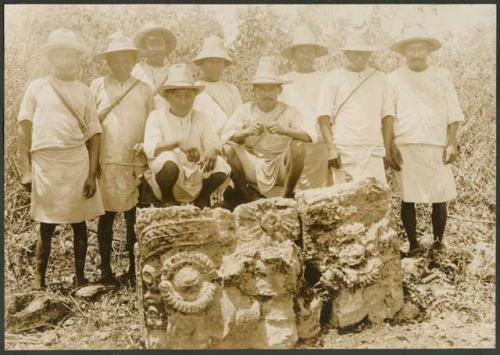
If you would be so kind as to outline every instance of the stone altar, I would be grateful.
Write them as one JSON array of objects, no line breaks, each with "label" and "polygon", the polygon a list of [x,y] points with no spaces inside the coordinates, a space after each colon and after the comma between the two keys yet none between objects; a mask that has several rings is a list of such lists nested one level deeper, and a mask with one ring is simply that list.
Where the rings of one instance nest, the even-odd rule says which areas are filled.
[{"label": "stone altar", "polygon": [[[390,208],[388,192],[371,179],[356,183],[343,184],[330,188],[310,190],[298,193],[296,199],[269,198],[238,206],[233,213],[223,209],[199,209],[193,206],[139,209],[137,221],[136,267],[138,304],[143,323],[146,347],[188,349],[215,348],[293,348],[298,340],[318,336],[320,329],[320,312],[325,303],[331,302],[330,322],[338,328],[357,322],[367,315],[375,322],[391,317],[401,308],[403,301],[398,241]],[[306,264],[317,269],[319,280],[313,288],[304,278]]]}]

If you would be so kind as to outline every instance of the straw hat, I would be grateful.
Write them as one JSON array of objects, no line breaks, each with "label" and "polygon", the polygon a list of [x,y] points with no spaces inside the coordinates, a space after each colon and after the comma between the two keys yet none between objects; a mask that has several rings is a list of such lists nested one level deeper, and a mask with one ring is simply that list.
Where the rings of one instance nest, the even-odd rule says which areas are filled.
[{"label": "straw hat", "polygon": [[131,52],[137,55],[139,51],[135,46],[132,39],[121,32],[117,32],[109,36],[110,41],[108,45],[106,50],[100,53],[96,57],[96,59],[104,59],[107,54],[118,52]]},{"label": "straw hat", "polygon": [[371,44],[368,37],[368,33],[359,29],[354,31],[347,39],[346,43],[342,49],[342,51],[364,51],[368,52],[377,51],[378,49],[377,47]]},{"label": "straw hat", "polygon": [[391,50],[396,51],[394,52],[402,53],[403,49],[407,44],[418,41],[422,41],[427,43],[431,51],[435,51],[441,47],[441,42],[435,38],[431,37],[423,28],[420,24],[419,26],[412,26],[405,28],[399,40],[394,43],[391,47]]},{"label": "straw hat", "polygon": [[171,89],[195,89],[199,92],[204,89],[204,85],[197,84],[194,80],[193,76],[188,67],[186,63],[180,63],[169,66],[168,77],[164,84],[162,85],[161,92]]},{"label": "straw hat", "polygon": [[175,35],[170,31],[164,27],[160,25],[148,22],[148,23],[144,24],[134,36],[133,40],[135,45],[139,49],[145,49],[145,41],[148,35],[156,32],[162,35],[165,40],[166,45],[166,49],[167,55],[175,49],[177,42]]},{"label": "straw hat", "polygon": [[280,77],[279,72],[279,62],[277,58],[270,56],[260,58],[257,66],[256,73],[253,77],[251,81],[247,81],[246,84],[286,84],[292,82],[289,80],[284,80]]},{"label": "straw hat", "polygon": [[288,59],[293,59],[293,49],[297,47],[304,46],[311,46],[315,48],[317,57],[323,56],[328,53],[328,48],[317,43],[315,36],[309,28],[305,26],[299,26],[295,32],[292,44],[286,47],[281,50],[281,55]]},{"label": "straw hat", "polygon": [[206,58],[220,58],[225,60],[227,66],[231,65],[232,61],[224,47],[223,40],[219,37],[215,35],[210,35],[204,39],[203,45],[201,50],[197,56],[193,61],[195,64],[199,64],[199,61]]},{"label": "straw hat", "polygon": [[49,51],[57,49],[67,49],[74,50],[81,53],[85,53],[85,49],[83,45],[77,38],[76,34],[69,30],[63,28],[59,28],[54,31],[50,34],[46,43],[42,45],[41,49],[44,54],[47,54]]}]

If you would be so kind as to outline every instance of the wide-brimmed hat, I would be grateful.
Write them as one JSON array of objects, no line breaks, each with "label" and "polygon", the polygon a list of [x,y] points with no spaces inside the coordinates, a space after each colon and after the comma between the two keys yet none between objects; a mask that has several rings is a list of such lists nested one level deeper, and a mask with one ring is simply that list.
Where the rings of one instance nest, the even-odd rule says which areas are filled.
[{"label": "wide-brimmed hat", "polygon": [[104,59],[107,54],[118,52],[132,52],[137,55],[139,51],[134,44],[132,39],[121,32],[116,32],[109,36],[109,44],[105,50],[96,55],[96,59]]},{"label": "wide-brimmed hat", "polygon": [[63,28],[59,28],[54,31],[50,34],[46,43],[42,45],[41,49],[43,53],[47,53],[52,50],[57,49],[67,49],[74,50],[81,53],[85,53],[85,48],[81,42],[77,38],[75,33],[67,29]]},{"label": "wide-brimmed hat", "polygon": [[227,53],[223,43],[223,40],[219,37],[215,35],[210,35],[204,39],[203,45],[201,50],[193,61],[197,65],[202,59],[211,58],[220,58],[225,60],[227,66],[232,64],[232,60]]},{"label": "wide-brimmed hat", "polygon": [[396,51],[394,52],[402,53],[403,49],[407,44],[418,41],[422,41],[427,43],[431,51],[435,51],[441,47],[441,42],[437,39],[428,34],[421,25],[406,27],[401,36],[391,47],[391,50]]},{"label": "wide-brimmed hat", "polygon": [[343,51],[362,51],[369,52],[376,51],[379,49],[371,43],[368,37],[368,33],[364,30],[358,29],[353,32],[348,37],[342,50]]},{"label": "wide-brimmed hat", "polygon": [[195,89],[199,92],[204,89],[204,85],[200,84],[194,80],[193,76],[186,63],[180,63],[171,65],[168,70],[168,75],[167,79],[162,86],[160,92],[171,89]]},{"label": "wide-brimmed hat", "polygon": [[329,50],[325,46],[318,44],[316,39],[309,27],[305,26],[299,26],[296,30],[294,36],[292,44],[283,48],[281,51],[282,56],[288,59],[293,59],[293,49],[297,47],[304,46],[310,46],[315,48],[317,58],[318,57],[323,56],[327,54]]},{"label": "wide-brimmed hat", "polygon": [[276,57],[270,56],[266,56],[259,59],[255,75],[253,76],[252,80],[246,82],[246,84],[285,84],[292,82],[289,80],[284,80],[280,77],[279,72],[279,61]]},{"label": "wide-brimmed hat", "polygon": [[165,40],[166,45],[167,49],[166,48],[167,55],[175,49],[177,42],[175,35],[170,31],[166,28],[160,25],[148,22],[142,26],[134,36],[133,40],[135,45],[139,49],[145,49],[145,40],[147,36],[155,32],[157,32],[161,34]]}]

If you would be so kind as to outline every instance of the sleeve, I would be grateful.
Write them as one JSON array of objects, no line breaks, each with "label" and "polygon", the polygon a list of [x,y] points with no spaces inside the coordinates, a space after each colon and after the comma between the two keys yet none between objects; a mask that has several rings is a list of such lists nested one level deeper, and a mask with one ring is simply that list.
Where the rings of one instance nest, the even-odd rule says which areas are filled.
[{"label": "sleeve", "polygon": [[221,143],[225,143],[236,133],[240,131],[245,128],[245,118],[246,108],[245,104],[238,107],[227,121],[222,130],[221,137]]},{"label": "sleeve", "polygon": [[149,115],[145,125],[144,140],[144,151],[148,159],[151,160],[155,158],[154,153],[157,145],[162,139],[161,128],[157,116],[157,111],[152,111]]},{"label": "sleeve", "polygon": [[306,119],[301,111],[289,105],[288,112],[290,119],[290,127],[296,129],[302,129],[308,134],[314,144],[319,140],[318,139],[315,123],[315,121],[310,119]]},{"label": "sleeve", "polygon": [[332,77],[330,74],[325,80],[319,92],[318,104],[315,115],[316,120],[321,116],[327,116],[332,117],[334,110],[334,101],[335,95],[334,88],[332,84]]},{"label": "sleeve", "polygon": [[203,112],[197,110],[197,113],[201,120],[203,125],[202,138],[202,144],[204,153],[211,149],[216,149],[222,152],[222,146],[218,136],[210,118]]},{"label": "sleeve", "polygon": [[384,117],[389,116],[396,117],[396,113],[395,94],[394,86],[392,78],[392,75],[386,75],[384,79],[383,98],[382,104],[381,121]]},{"label": "sleeve", "polygon": [[27,120],[32,121],[32,119],[36,109],[36,104],[35,91],[34,87],[36,82],[31,82],[26,89],[20,108],[17,119],[19,121]]},{"label": "sleeve", "polygon": [[86,106],[86,111],[85,116],[87,121],[88,129],[86,140],[87,140],[94,136],[94,135],[102,133],[102,128],[98,118],[97,111],[96,100],[96,96],[89,88],[88,93],[88,102]]},{"label": "sleeve", "polygon": [[223,128],[228,118],[224,112],[213,100],[209,95],[204,92],[197,96],[194,102],[193,108],[198,111],[202,111],[209,119],[213,123],[215,131],[219,134]]},{"label": "sleeve", "polygon": [[452,77],[448,70],[444,69],[443,70],[444,79],[443,82],[446,87],[445,96],[447,107],[447,121],[448,125],[454,122],[464,122],[465,120],[459,101],[457,93],[455,89]]}]

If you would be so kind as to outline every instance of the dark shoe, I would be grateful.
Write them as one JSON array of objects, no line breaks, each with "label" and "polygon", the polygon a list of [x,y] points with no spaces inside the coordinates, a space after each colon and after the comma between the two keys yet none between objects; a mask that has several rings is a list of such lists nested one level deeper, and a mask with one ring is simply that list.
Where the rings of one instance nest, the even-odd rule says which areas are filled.
[{"label": "dark shoe", "polygon": [[112,274],[106,274],[101,276],[101,277],[98,281],[98,283],[110,286],[116,286],[120,284],[119,280],[117,279],[115,275],[111,273]]},{"label": "dark shoe", "polygon": [[400,257],[403,258],[410,258],[419,257],[423,255],[425,251],[421,248],[420,247],[416,247],[416,248],[411,249],[407,252],[400,251]]},{"label": "dark shoe", "polygon": [[73,287],[77,289],[87,285],[90,283],[88,279],[84,277],[85,278],[79,279],[77,279],[76,276],[73,280]]}]

